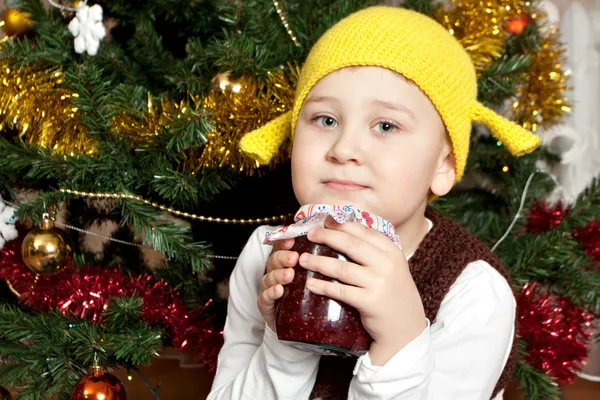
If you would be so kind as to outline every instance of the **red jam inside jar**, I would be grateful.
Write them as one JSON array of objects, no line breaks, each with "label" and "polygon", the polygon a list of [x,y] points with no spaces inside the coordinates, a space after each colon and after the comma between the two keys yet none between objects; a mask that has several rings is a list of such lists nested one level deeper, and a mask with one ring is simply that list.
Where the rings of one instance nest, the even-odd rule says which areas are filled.
[{"label": "red jam inside jar", "polygon": [[[319,273],[307,270],[299,265],[294,266],[295,272],[293,281],[284,287],[284,294],[278,301],[276,307],[276,329],[279,340],[291,342],[290,345],[304,350],[326,355],[345,356],[359,356],[367,352],[371,343],[372,339],[363,326],[358,310],[344,303],[310,292],[306,287],[307,278],[315,278],[332,282],[337,281]],[[292,250],[301,254],[305,253],[349,260],[342,254],[327,246],[309,241],[306,236],[296,237]]]}]

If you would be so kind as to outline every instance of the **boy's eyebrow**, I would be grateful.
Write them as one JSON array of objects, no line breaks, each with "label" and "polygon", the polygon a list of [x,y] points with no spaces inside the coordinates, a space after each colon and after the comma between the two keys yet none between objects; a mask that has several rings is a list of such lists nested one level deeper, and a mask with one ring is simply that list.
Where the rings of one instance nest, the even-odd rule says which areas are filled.
[{"label": "boy's eyebrow", "polygon": [[326,102],[339,103],[338,99],[334,97],[323,95],[321,96],[311,96],[306,99],[305,104],[307,104],[313,102]]},{"label": "boy's eyebrow", "polygon": [[[406,107],[399,104],[394,103],[381,100],[373,100],[373,104],[386,108],[402,112],[406,114],[410,117],[415,121],[417,120],[414,114],[411,110]],[[337,98],[330,96],[324,95],[319,96],[311,96],[307,98],[304,104],[312,103],[317,102],[329,102],[339,104],[340,102]]]},{"label": "boy's eyebrow", "polygon": [[411,110],[406,107],[399,104],[389,102],[380,100],[374,100],[373,103],[382,107],[390,109],[399,111],[405,113],[411,117],[412,119],[416,121],[416,118]]}]

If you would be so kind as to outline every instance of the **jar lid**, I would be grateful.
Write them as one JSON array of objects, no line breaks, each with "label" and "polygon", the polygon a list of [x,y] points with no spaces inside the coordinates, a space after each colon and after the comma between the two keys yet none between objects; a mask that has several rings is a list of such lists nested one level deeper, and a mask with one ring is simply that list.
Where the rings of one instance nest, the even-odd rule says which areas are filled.
[{"label": "jar lid", "polygon": [[337,223],[357,222],[367,227],[378,231],[384,234],[398,246],[400,247],[400,239],[395,233],[395,228],[391,223],[380,217],[349,205],[308,204],[301,207],[297,212],[294,219],[296,223],[276,229],[265,234],[264,244],[270,244],[275,241],[303,236],[307,234],[309,230],[324,225],[327,216],[331,216]]}]

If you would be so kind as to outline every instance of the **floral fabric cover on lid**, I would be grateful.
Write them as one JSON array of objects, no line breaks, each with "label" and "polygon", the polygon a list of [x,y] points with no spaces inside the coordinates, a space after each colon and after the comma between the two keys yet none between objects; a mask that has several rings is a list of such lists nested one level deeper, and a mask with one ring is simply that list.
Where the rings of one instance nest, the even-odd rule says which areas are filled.
[{"label": "floral fabric cover on lid", "polygon": [[309,204],[301,207],[296,214],[294,219],[296,223],[276,229],[265,234],[264,244],[270,244],[275,241],[303,236],[307,234],[309,230],[324,225],[327,216],[331,216],[337,223],[357,222],[367,227],[378,231],[384,234],[398,246],[401,247],[399,237],[396,235],[394,226],[386,220],[380,217],[361,210],[350,205],[343,205]]}]

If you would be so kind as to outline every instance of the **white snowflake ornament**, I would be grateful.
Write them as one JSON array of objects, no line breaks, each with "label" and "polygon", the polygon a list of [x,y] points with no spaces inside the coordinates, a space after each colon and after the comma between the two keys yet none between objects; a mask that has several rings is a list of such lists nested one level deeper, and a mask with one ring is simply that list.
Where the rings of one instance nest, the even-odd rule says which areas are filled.
[{"label": "white snowflake ornament", "polygon": [[7,205],[0,195],[0,250],[4,247],[5,243],[12,240],[17,238],[18,232],[15,226],[16,220],[15,212],[15,208]]},{"label": "white snowflake ornament", "polygon": [[75,38],[74,45],[75,50],[79,55],[85,52],[92,56],[96,55],[99,47],[100,41],[106,36],[106,30],[103,24],[103,10],[101,6],[97,4],[90,7],[84,2],[77,7],[76,16],[69,22],[68,29]]}]

